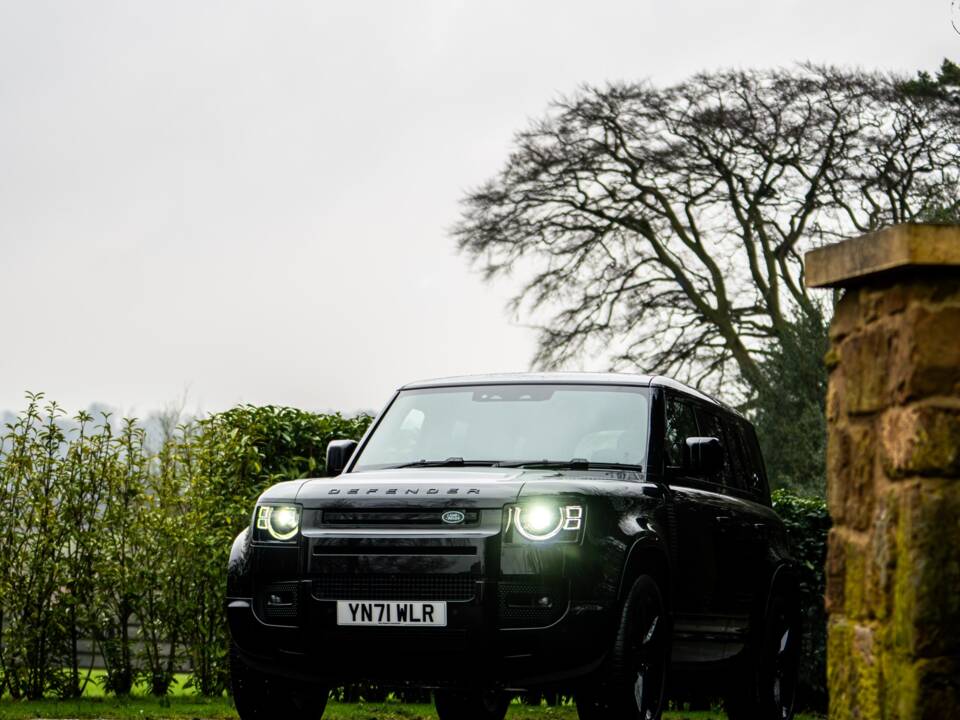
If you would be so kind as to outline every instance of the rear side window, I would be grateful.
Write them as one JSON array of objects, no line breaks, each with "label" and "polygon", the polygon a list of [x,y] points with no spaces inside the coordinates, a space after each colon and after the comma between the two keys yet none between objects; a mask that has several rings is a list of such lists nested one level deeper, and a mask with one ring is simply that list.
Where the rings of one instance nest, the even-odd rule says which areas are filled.
[{"label": "rear side window", "polygon": [[664,444],[665,464],[670,467],[681,467],[683,463],[683,448],[686,437],[695,437],[700,435],[692,406],[688,403],[673,397],[668,397],[666,404],[665,440]]},{"label": "rear side window", "polygon": [[749,423],[743,422],[739,424],[746,462],[746,481],[748,490],[766,501],[769,497],[767,481],[764,464],[755,431]]},{"label": "rear side window", "polygon": [[748,479],[749,465],[738,420],[729,417],[724,419],[723,426],[726,439],[725,445],[730,461],[733,477],[733,486],[741,490],[750,490]]}]

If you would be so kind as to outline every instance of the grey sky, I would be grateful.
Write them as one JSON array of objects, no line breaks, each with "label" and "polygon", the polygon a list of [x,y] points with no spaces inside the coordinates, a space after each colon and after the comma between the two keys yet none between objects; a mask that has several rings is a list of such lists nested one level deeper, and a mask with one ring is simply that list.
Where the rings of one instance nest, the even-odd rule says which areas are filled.
[{"label": "grey sky", "polygon": [[615,1],[256,2],[0,1],[0,408],[19,408],[25,389],[43,390],[73,411],[97,401],[144,413],[189,392],[191,406],[217,411],[238,402],[287,404],[307,408],[375,408],[398,383],[426,376],[525,369],[533,352],[533,334],[504,311],[511,284],[485,285],[455,252],[447,234],[463,191],[496,171],[507,154],[512,133],[542,112],[549,100],[585,82],[641,78],[670,83],[702,68],[783,66],[801,59],[900,70],[935,69],[944,56],[960,57],[960,37],[950,25],[950,1],[744,0],[739,2]]}]

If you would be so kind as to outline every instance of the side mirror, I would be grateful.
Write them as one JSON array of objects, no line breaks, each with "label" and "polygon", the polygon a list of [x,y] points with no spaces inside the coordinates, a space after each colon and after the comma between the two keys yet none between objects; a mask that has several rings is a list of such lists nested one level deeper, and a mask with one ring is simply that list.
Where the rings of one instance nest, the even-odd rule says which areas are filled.
[{"label": "side mirror", "polygon": [[723,449],[719,439],[715,437],[689,437],[685,439],[684,450],[684,469],[689,473],[696,476],[711,477],[721,471],[723,463]]},{"label": "side mirror", "polygon": [[355,440],[338,439],[329,442],[327,447],[326,456],[326,471],[328,476],[335,476],[342,473],[358,444]]}]

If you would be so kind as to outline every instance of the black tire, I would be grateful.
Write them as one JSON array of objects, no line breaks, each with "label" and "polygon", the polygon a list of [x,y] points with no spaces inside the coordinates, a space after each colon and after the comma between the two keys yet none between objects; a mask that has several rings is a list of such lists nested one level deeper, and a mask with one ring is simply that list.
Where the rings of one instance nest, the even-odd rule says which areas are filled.
[{"label": "black tire", "polygon": [[619,625],[606,674],[608,678],[582,690],[577,696],[577,709],[580,720],[659,720],[666,705],[667,674],[669,667],[671,642],[669,617],[663,595],[653,577],[643,575],[636,580],[623,603]]},{"label": "black tire", "polygon": [[280,718],[291,720],[321,720],[329,693],[328,687],[298,682],[260,672],[246,665],[236,648],[232,646],[230,656],[231,688],[235,705],[241,720],[268,720]]},{"label": "black tire", "polygon": [[510,700],[509,696],[501,692],[495,691],[465,691],[439,690],[435,692],[434,702],[439,720],[501,720],[505,717]]},{"label": "black tire", "polygon": [[798,682],[801,631],[799,611],[795,603],[782,594],[775,594],[771,598],[758,632],[743,658],[742,670],[729,680],[730,690],[725,699],[725,707],[729,720],[792,720],[794,715]]}]

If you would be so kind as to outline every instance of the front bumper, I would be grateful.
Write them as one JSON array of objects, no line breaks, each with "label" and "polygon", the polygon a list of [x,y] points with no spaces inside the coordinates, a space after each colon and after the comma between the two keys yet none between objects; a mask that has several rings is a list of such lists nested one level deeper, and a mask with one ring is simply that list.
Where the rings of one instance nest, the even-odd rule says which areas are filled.
[{"label": "front bumper", "polygon": [[227,612],[232,636],[247,663],[269,672],[338,684],[363,680],[416,684],[424,686],[472,683],[483,685],[494,683],[517,688],[557,682],[589,673],[601,662],[608,645],[610,613],[603,607],[589,604],[568,605],[558,620],[546,627],[505,627],[487,598],[502,595],[490,583],[478,582],[481,597],[465,602],[447,602],[448,626],[435,628],[394,627],[341,627],[336,624],[336,600],[316,600],[311,591],[311,581],[299,582],[299,596],[304,602],[295,626],[267,623],[257,614],[255,601],[234,598],[227,601]]},{"label": "front bumper", "polygon": [[[362,681],[430,686],[477,684],[520,688],[557,683],[588,674],[602,662],[614,632],[614,600],[607,598],[579,546],[501,546],[498,514],[490,532],[437,534],[427,536],[314,534],[306,537],[299,547],[247,546],[252,580],[236,585],[249,593],[234,593],[227,601],[227,615],[234,642],[248,664],[267,672],[337,684]],[[445,601],[447,608],[447,627],[361,627],[337,625],[337,600],[398,600]]]}]

